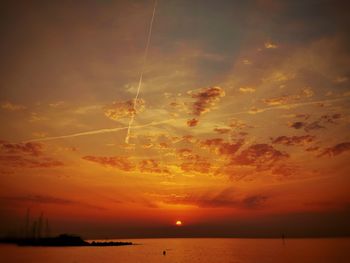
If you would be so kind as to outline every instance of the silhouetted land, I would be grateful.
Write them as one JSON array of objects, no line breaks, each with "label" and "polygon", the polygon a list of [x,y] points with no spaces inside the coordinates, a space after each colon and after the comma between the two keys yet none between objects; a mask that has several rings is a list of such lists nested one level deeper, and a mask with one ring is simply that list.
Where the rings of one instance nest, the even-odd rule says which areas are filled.
[{"label": "silhouetted land", "polygon": [[63,234],[56,237],[36,238],[6,238],[0,239],[0,243],[16,244],[20,246],[115,246],[132,245],[132,242],[112,242],[114,241],[106,242],[98,242],[94,241],[90,243],[91,242],[84,241],[81,237],[72,235]]}]

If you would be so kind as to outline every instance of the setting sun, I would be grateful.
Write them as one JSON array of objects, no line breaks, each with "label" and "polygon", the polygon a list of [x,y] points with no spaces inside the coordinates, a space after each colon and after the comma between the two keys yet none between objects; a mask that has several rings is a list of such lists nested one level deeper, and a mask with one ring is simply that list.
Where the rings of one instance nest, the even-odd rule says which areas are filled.
[{"label": "setting sun", "polygon": [[182,226],[182,221],[177,220],[175,224],[177,225],[175,226]]}]

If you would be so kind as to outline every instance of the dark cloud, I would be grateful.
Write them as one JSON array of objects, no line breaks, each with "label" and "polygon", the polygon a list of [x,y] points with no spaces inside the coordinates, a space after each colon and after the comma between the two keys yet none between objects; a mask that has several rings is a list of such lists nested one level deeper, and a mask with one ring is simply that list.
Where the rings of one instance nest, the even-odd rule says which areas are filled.
[{"label": "dark cloud", "polygon": [[223,89],[219,87],[208,87],[210,88],[205,88],[198,90],[188,92],[188,93],[191,97],[195,99],[195,101],[192,105],[192,114],[196,116],[199,116],[211,110],[211,109],[220,99],[221,98],[225,96],[225,93]]},{"label": "dark cloud", "polygon": [[297,173],[299,169],[298,168],[297,166],[289,164],[282,164],[275,166],[272,170],[272,174],[279,176],[285,177],[289,177]]},{"label": "dark cloud", "polygon": [[39,156],[43,154],[42,149],[42,144],[38,143],[31,142],[25,143],[10,143],[3,141],[1,143],[0,141],[1,152],[5,154],[25,154],[35,156]]},{"label": "dark cloud", "polygon": [[336,120],[340,119],[342,117],[341,114],[337,113],[338,114],[327,115],[323,115],[320,117],[320,121],[321,120],[324,122],[334,124],[336,123]]},{"label": "dark cloud", "polygon": [[219,134],[226,134],[231,132],[231,129],[229,128],[214,128],[214,131],[218,133]]},{"label": "dark cloud", "polygon": [[[341,119],[341,114],[337,113],[335,114],[329,114],[323,115],[315,120],[311,122],[303,121],[304,122],[299,121],[290,123],[289,127],[296,129],[302,129],[302,128],[307,132],[309,132],[315,130],[324,129],[329,124],[337,124],[337,120]],[[295,117],[304,117],[305,120],[309,119],[309,115],[304,115],[298,116],[298,115]]]},{"label": "dark cloud", "polygon": [[10,155],[6,156],[0,156],[0,164],[4,166],[16,168],[48,168],[61,166],[65,165],[62,162],[48,157],[39,158],[33,159],[35,158],[27,158],[22,156],[16,155]]},{"label": "dark cloud", "polygon": [[341,154],[350,150],[350,142],[345,142],[337,144],[332,147],[327,148],[323,150],[323,152],[318,156],[323,156],[327,155],[332,157]]},{"label": "dark cloud", "polygon": [[306,122],[294,122],[289,125],[289,127],[296,129],[300,129],[302,128],[307,132],[314,130],[317,130],[325,128],[325,127],[320,124],[320,121],[315,121],[310,123]]},{"label": "dark cloud", "polygon": [[315,122],[308,123],[304,126],[304,130],[307,132],[314,130],[317,130],[325,128],[325,126],[321,125],[320,121],[313,121]]},{"label": "dark cloud", "polygon": [[309,152],[311,152],[319,150],[320,147],[318,146],[312,146],[305,149],[305,150]]},{"label": "dark cloud", "polygon": [[81,159],[99,164],[103,166],[108,166],[119,169],[120,170],[129,172],[131,171],[135,171],[137,170],[143,173],[163,173],[170,174],[170,171],[166,168],[161,166],[160,162],[158,160],[152,159],[146,159],[142,160],[136,165],[130,161],[128,157],[120,156],[85,156]]},{"label": "dark cloud", "polygon": [[303,128],[306,124],[305,122],[294,122],[289,125],[289,126],[295,129],[299,129]]},{"label": "dark cloud", "polygon": [[41,204],[45,204],[52,205],[50,204],[65,205],[77,205],[95,209],[104,209],[104,208],[97,206],[91,205],[83,202],[67,199],[45,195],[26,195],[24,196],[19,196],[1,197],[3,200],[22,203],[23,202],[28,202]]},{"label": "dark cloud", "polygon": [[274,139],[272,139],[272,143],[275,144],[280,144],[288,146],[297,145],[305,146],[306,145],[314,141],[315,140],[315,136],[307,135],[303,135],[305,136],[290,136],[292,137],[284,136],[280,136]]},{"label": "dark cloud", "polygon": [[59,198],[51,196],[43,195],[27,195],[25,196],[20,196],[6,197],[2,197],[2,199],[5,199],[10,201],[29,202],[44,204],[54,204],[67,205],[75,203],[74,201],[67,199]]},{"label": "dark cloud", "polygon": [[241,201],[241,206],[245,208],[257,208],[262,207],[268,198],[267,196],[263,195],[253,195],[245,198]]},{"label": "dark cloud", "polygon": [[119,156],[106,157],[104,156],[85,156],[81,158],[83,159],[92,162],[97,163],[104,166],[109,166],[117,168],[124,171],[130,171],[134,169],[134,165],[131,163],[127,157]]},{"label": "dark cloud", "polygon": [[298,118],[302,118],[306,120],[310,118],[310,115],[308,114],[296,114],[295,117]]},{"label": "dark cloud", "polygon": [[197,120],[199,119],[192,118],[194,119],[190,119],[187,121],[187,125],[190,127],[198,126],[197,125],[199,121]]},{"label": "dark cloud", "polygon": [[244,197],[239,197],[235,196],[232,188],[227,188],[220,192],[216,193],[208,192],[200,194],[191,194],[183,196],[178,196],[172,195],[167,197],[165,200],[166,203],[188,205],[192,205],[204,208],[219,208],[224,207],[233,208],[254,209],[258,209],[264,206],[264,205],[268,199],[268,196],[259,194],[253,195],[248,195]]},{"label": "dark cloud", "polygon": [[61,166],[64,164],[62,162],[54,159],[45,155],[43,151],[43,145],[39,143],[32,143],[34,142],[26,143],[9,143],[1,140],[0,145],[0,165],[15,168],[47,168]]},{"label": "dark cloud", "polygon": [[255,144],[250,146],[246,149],[242,151],[239,155],[234,158],[234,163],[241,165],[247,165],[254,166],[260,170],[270,169],[277,162],[290,157],[287,153],[277,150],[270,145],[266,144]]}]

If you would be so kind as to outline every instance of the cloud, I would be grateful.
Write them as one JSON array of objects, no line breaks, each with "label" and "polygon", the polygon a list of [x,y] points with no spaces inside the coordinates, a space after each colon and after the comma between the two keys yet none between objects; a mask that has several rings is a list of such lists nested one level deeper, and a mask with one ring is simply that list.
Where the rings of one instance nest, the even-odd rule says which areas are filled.
[{"label": "cloud", "polygon": [[345,142],[337,144],[332,147],[327,148],[318,156],[322,156],[327,155],[331,157],[339,155],[350,150],[350,142]]},{"label": "cloud", "polygon": [[337,113],[336,114],[326,115],[322,115],[320,118],[320,120],[326,123],[329,123],[334,124],[337,122],[335,121],[339,119],[343,116],[341,114]]},{"label": "cloud", "polygon": [[241,93],[254,93],[256,90],[256,88],[248,86],[244,86],[246,87],[240,87],[239,90]]},{"label": "cloud", "polygon": [[274,43],[273,43],[270,41],[266,42],[265,41],[264,47],[267,49],[274,49],[278,48],[278,45]]},{"label": "cloud", "polygon": [[287,153],[277,150],[270,145],[266,144],[255,144],[250,146],[244,150],[237,156],[233,160],[235,164],[244,165],[255,166],[259,170],[264,170],[272,168],[276,162],[289,158],[289,156]]},{"label": "cloud", "polygon": [[290,123],[289,126],[290,127],[294,128],[295,129],[300,129],[304,127],[305,127],[306,123],[304,122],[292,122],[294,123]]},{"label": "cloud", "polygon": [[226,127],[220,128],[214,128],[214,131],[218,133],[219,134],[226,134],[231,132],[237,135],[241,135],[245,134],[246,135],[248,133],[241,131],[248,128],[252,128],[253,127],[246,124],[246,123],[240,120],[236,119],[232,118],[234,119],[231,119],[228,125],[231,128]]},{"label": "cloud", "polygon": [[190,172],[209,173],[210,171],[211,165],[208,161],[208,160],[196,154],[192,154],[187,160],[181,163],[180,168],[185,172]]},{"label": "cloud", "polygon": [[[310,122],[302,121],[304,122],[299,121],[290,123],[289,126],[290,127],[296,129],[300,129],[302,128],[307,132],[314,130],[317,130],[326,128],[325,125],[332,124],[337,124],[337,122],[340,118],[341,120],[342,115],[338,113],[334,113],[336,114],[329,114],[323,115],[314,121]],[[304,119],[308,119],[308,116],[307,118]]]},{"label": "cloud", "polygon": [[54,167],[63,166],[62,162],[49,157],[41,158],[27,158],[22,156],[16,155],[1,155],[0,158],[0,164],[6,166],[6,167],[21,168],[50,168]]},{"label": "cloud", "polygon": [[129,118],[132,116],[144,111],[145,107],[145,101],[142,99],[137,99],[134,108],[134,100],[130,100],[122,102],[113,102],[113,104],[104,108],[104,112],[107,117],[113,120],[118,120],[124,118]]},{"label": "cloud", "polygon": [[318,151],[320,147],[318,146],[312,146],[305,149],[305,150],[309,152]]},{"label": "cloud", "polygon": [[268,198],[267,196],[263,195],[253,195],[245,198],[241,201],[241,206],[245,208],[257,208],[263,206],[263,205],[266,201]]},{"label": "cloud", "polygon": [[55,197],[47,195],[27,195],[23,196],[18,196],[2,197],[0,198],[7,201],[22,202],[28,202],[42,204],[48,204],[67,205],[77,205],[95,209],[104,209],[104,208],[97,206],[87,204],[83,202],[67,199]]},{"label": "cloud", "polygon": [[0,144],[1,152],[7,154],[26,154],[34,156],[39,156],[43,154],[42,149],[42,144],[33,142],[21,143],[9,143],[1,140]]},{"label": "cloud", "polygon": [[212,108],[220,99],[221,98],[225,96],[225,92],[222,88],[218,87],[210,87],[208,88],[203,88],[199,90],[189,91],[188,93],[195,101],[192,105],[192,114],[196,116],[199,116],[205,113],[210,111]]},{"label": "cloud", "polygon": [[59,161],[49,157],[45,156],[42,144],[30,142],[26,143],[9,143],[1,140],[0,145],[0,165],[16,168],[47,168],[61,166],[64,164]]},{"label": "cloud", "polygon": [[298,101],[304,98],[309,98],[313,96],[314,94],[313,90],[309,87],[307,87],[300,91],[299,94],[291,95],[286,95],[274,97],[270,98],[262,99],[262,102],[269,106],[277,106],[289,104],[293,102]]},{"label": "cloud", "polygon": [[18,104],[14,104],[10,102],[4,102],[1,104],[1,108],[8,111],[18,111],[26,109],[26,107],[22,105]]},{"label": "cloud", "polygon": [[252,128],[253,127],[246,124],[246,123],[240,120],[236,119],[231,119],[229,126],[233,129],[237,129],[240,130],[248,128]]},{"label": "cloud", "polygon": [[226,134],[231,132],[231,129],[229,128],[214,128],[214,131],[218,133],[219,134]]},{"label": "cloud", "polygon": [[71,200],[44,195],[24,195],[26,196],[21,196],[5,197],[1,198],[4,199],[14,201],[39,203],[42,204],[54,204],[67,205],[75,203]]},{"label": "cloud", "polygon": [[272,169],[272,174],[281,176],[285,177],[289,177],[297,173],[298,169],[298,167],[294,165],[288,164],[282,164],[278,165]]},{"label": "cloud", "polygon": [[274,97],[261,100],[267,105],[271,106],[275,106],[280,105],[287,104],[290,100],[291,99],[290,96],[284,95],[285,96]]},{"label": "cloud", "polygon": [[197,126],[197,125],[199,121],[199,120],[194,118],[189,120],[188,119],[187,124],[190,128],[191,127]]},{"label": "cloud", "polygon": [[32,112],[28,121],[31,122],[39,122],[48,120],[50,119],[46,117],[41,115],[42,114],[35,113],[37,112]]},{"label": "cloud", "polygon": [[58,102],[49,103],[49,106],[53,108],[58,108],[65,105],[65,102],[63,101],[56,101]]},{"label": "cloud", "polygon": [[335,78],[334,81],[334,82],[338,84],[347,82],[349,79],[348,77],[344,76],[339,76]]},{"label": "cloud", "polygon": [[198,194],[178,195],[171,195],[166,197],[165,200],[166,203],[188,205],[192,205],[203,208],[220,208],[224,207],[229,208],[257,209],[262,208],[268,199],[268,196],[260,194],[249,195],[241,197],[234,196],[234,192],[232,188],[228,188],[216,193],[211,192],[207,192]]},{"label": "cloud", "polygon": [[125,171],[130,171],[134,169],[134,165],[130,162],[128,158],[123,156],[114,156],[110,157],[100,156],[85,156],[81,158],[83,159],[91,162],[97,163],[104,166],[110,166]]},{"label": "cloud", "polygon": [[191,172],[208,173],[210,172],[211,165],[207,159],[193,153],[192,150],[185,148],[177,150],[177,153],[182,162],[180,165],[180,167],[183,171],[187,172]]},{"label": "cloud", "polygon": [[325,127],[321,125],[319,121],[315,121],[310,123],[306,122],[294,122],[289,124],[289,127],[296,129],[300,129],[302,128],[307,132],[314,130],[324,129]]},{"label": "cloud", "polygon": [[305,136],[290,136],[292,137],[284,136],[280,136],[272,140],[272,143],[275,144],[280,144],[288,146],[297,145],[301,145],[303,146],[308,144],[314,141],[315,140],[315,136],[307,135],[303,135]]},{"label": "cloud", "polygon": [[158,160],[150,159],[144,159],[146,160],[141,160],[139,163],[139,168],[140,172],[158,173],[165,173],[170,174],[169,170],[161,167],[159,162]]},{"label": "cloud", "polygon": [[213,139],[209,139],[201,141],[200,144],[201,147],[214,149],[216,153],[223,155],[233,156],[241,147],[243,144],[243,140],[239,140],[238,142],[232,143],[225,142],[222,138],[215,138]]}]

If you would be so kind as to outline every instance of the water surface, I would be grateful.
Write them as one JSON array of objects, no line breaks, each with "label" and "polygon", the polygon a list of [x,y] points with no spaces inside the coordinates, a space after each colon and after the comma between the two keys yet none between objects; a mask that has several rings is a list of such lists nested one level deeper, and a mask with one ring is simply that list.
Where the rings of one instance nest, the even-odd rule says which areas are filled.
[{"label": "water surface", "polygon": [[[14,245],[0,245],[0,262],[9,263],[15,262],[42,263],[52,262],[53,263],[111,263],[118,262],[157,263],[161,262],[178,263],[184,262],[195,263],[225,263],[263,263],[267,262],[276,263],[284,262],[313,263],[326,263],[324,262],[346,263],[350,262],[350,238],[324,239],[286,239],[284,243],[281,239],[265,239],[205,238],[192,238],[188,239],[176,238],[171,239],[132,239],[128,240],[140,245],[113,247],[18,247]],[[166,250],[166,255],[161,254]]]}]

